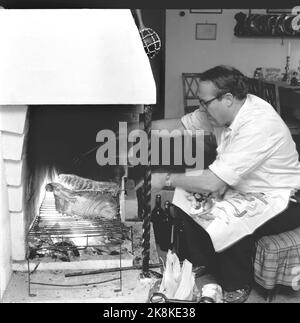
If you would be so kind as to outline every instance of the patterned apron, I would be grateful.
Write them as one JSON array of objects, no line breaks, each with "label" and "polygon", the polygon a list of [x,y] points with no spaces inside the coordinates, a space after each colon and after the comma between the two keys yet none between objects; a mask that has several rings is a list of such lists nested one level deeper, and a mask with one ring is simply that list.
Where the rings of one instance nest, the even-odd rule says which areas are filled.
[{"label": "patterned apron", "polygon": [[269,193],[245,193],[236,191],[232,189],[228,190],[221,201],[215,201],[210,209],[204,212],[195,215],[192,211],[191,202],[186,198],[191,194],[180,188],[176,188],[173,199],[173,204],[180,208],[191,217],[195,222],[203,227],[210,236],[216,252],[222,251],[244,237],[253,233],[256,229],[269,220],[284,211],[288,206],[291,190],[279,190]]}]

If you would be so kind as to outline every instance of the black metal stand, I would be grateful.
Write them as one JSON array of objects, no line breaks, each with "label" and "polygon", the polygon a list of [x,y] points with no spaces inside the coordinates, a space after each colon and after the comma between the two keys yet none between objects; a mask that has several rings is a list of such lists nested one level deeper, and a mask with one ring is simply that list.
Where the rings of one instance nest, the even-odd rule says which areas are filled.
[{"label": "black metal stand", "polygon": [[149,271],[150,251],[150,246],[151,216],[151,135],[152,113],[152,108],[149,106],[144,106],[144,129],[147,134],[148,142],[148,164],[145,171],[144,178],[144,197],[143,232],[143,240],[142,247],[143,245],[142,258],[143,256],[142,265],[142,272],[141,277],[146,278],[151,278],[151,271]]}]

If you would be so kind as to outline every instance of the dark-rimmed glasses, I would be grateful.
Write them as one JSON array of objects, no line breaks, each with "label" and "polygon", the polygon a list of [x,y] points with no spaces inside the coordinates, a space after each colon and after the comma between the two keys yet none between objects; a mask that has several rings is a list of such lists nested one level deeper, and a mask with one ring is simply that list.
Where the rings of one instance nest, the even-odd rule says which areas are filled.
[{"label": "dark-rimmed glasses", "polygon": [[199,102],[201,107],[202,107],[206,110],[207,110],[210,103],[217,99],[218,99],[224,95],[224,93],[221,93],[219,94],[213,98],[209,100],[205,101],[201,99],[198,97]]}]

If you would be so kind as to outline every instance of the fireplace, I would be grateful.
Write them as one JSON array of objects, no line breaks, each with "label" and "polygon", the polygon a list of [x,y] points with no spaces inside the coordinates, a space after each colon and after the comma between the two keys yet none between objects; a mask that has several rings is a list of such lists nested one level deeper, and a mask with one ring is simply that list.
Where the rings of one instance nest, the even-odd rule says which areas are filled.
[{"label": "fireplace", "polygon": [[48,175],[55,171],[71,173],[97,180],[107,180],[113,172],[109,167],[104,170],[97,166],[91,154],[85,154],[96,146],[96,141],[90,142],[90,136],[96,128],[107,127],[107,120],[113,114],[116,122],[116,109],[121,117],[130,112],[132,108],[142,110],[143,105],[155,104],[155,86],[148,58],[145,53],[130,10],[92,10],[1,10],[0,15],[0,30],[4,31],[1,36],[0,71],[0,139],[2,148],[0,158],[1,173],[0,216],[0,286],[2,295],[8,282],[13,266],[19,261],[24,261],[26,248],[25,239],[29,227],[41,203],[44,193],[41,189]]}]

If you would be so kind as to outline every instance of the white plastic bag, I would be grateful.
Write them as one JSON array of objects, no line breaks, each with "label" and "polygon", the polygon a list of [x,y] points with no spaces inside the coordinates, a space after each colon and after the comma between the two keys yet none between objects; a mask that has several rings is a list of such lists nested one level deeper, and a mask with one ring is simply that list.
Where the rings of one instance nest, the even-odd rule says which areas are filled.
[{"label": "white plastic bag", "polygon": [[186,300],[192,300],[194,292],[195,284],[195,276],[192,270],[192,264],[188,260],[184,260],[182,267],[181,267],[177,255],[169,250],[167,254],[166,260],[166,264],[162,280],[160,287],[159,292],[164,294],[167,298],[171,299]]}]

